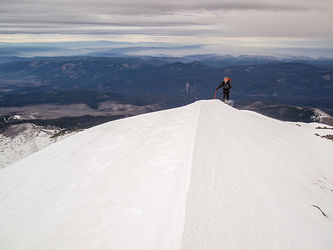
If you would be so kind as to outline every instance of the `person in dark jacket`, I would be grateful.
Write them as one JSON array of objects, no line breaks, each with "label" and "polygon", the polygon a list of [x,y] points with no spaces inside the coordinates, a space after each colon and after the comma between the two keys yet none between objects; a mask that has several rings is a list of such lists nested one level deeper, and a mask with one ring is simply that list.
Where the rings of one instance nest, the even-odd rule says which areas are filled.
[{"label": "person in dark jacket", "polygon": [[219,85],[216,89],[216,91],[221,88],[223,88],[223,101],[224,103],[226,99],[228,103],[229,101],[230,89],[232,88],[231,79],[227,78],[229,77],[224,77],[224,79]]}]

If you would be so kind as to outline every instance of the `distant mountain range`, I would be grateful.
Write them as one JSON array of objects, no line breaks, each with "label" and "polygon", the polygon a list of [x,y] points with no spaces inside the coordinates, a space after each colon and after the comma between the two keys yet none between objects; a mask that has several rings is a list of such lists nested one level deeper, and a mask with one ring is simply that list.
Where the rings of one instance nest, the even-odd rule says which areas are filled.
[{"label": "distant mountain range", "polygon": [[[39,57],[32,58],[2,57],[0,65],[0,117],[7,117],[18,115],[25,117],[32,117],[39,116],[35,120],[35,125],[51,125],[70,130],[78,128],[85,128],[104,121],[111,120],[116,116],[122,117],[184,105],[199,99],[212,99],[216,87],[227,74],[232,80],[233,87],[231,94],[235,107],[243,109],[249,109],[282,120],[310,122],[315,121],[323,122],[315,109],[320,109],[329,114],[333,115],[333,68],[330,64],[324,65],[324,61],[310,61],[306,63],[298,61],[281,60],[274,57],[250,56],[236,57],[208,55],[200,55],[177,58],[169,57]],[[19,121],[4,122],[4,126],[27,122],[34,122],[32,118]],[[51,116],[47,105],[52,105],[53,110],[58,109],[57,115]],[[331,117],[326,117],[325,122],[331,124]],[[221,98],[221,90],[216,97]],[[40,118],[48,121],[41,123]],[[64,116],[64,120],[55,120]],[[74,105],[87,105],[84,107]]]},{"label": "distant mountain range", "polygon": [[170,58],[138,58],[124,57],[120,58],[108,57],[56,57],[50,58],[15,59],[13,62],[0,63],[0,83],[1,89],[0,106],[20,106],[30,104],[55,103],[85,103],[94,108],[101,102],[112,100],[128,103],[143,104],[159,102],[164,103],[168,106],[185,104],[197,99],[207,99],[212,98],[216,87],[227,74],[232,80],[233,85],[231,97],[236,102],[270,101],[274,103],[292,105],[309,106],[323,109],[327,112],[332,113],[333,107],[333,66],[317,65],[299,62],[278,62],[271,58],[250,57],[253,64],[218,67],[224,63],[218,62],[214,63],[206,57],[202,57],[202,61],[195,61],[187,63],[179,62],[170,62]]}]

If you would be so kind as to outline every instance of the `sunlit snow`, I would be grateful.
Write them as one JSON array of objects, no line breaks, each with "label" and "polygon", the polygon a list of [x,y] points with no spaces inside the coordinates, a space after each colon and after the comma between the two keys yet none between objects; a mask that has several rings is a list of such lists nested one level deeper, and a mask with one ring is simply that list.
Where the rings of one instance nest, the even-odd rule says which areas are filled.
[{"label": "sunlit snow", "polygon": [[333,249],[333,142],[314,135],[308,125],[277,121],[253,112],[237,110],[217,100],[197,102],[184,107],[137,116],[100,125],[59,141],[20,161],[0,170],[0,249],[85,249],[150,250],[283,249]]}]

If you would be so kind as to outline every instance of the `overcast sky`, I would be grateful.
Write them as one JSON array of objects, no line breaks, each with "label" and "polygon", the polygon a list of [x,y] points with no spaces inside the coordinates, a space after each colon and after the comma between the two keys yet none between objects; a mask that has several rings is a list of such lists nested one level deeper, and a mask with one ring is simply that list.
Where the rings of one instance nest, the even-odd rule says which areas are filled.
[{"label": "overcast sky", "polygon": [[174,42],[186,44],[206,44],[212,47],[221,45],[225,46],[261,48],[278,47],[287,48],[292,47],[333,48],[333,0],[182,0],[163,1],[151,0],[51,0],[0,0],[0,41],[5,42],[101,40],[126,41],[134,42],[145,41],[151,41]]}]

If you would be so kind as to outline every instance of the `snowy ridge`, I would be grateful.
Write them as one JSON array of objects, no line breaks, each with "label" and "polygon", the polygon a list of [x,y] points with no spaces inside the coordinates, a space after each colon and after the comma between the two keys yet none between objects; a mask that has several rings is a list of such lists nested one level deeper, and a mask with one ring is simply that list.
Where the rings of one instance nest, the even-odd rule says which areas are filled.
[{"label": "snowy ridge", "polygon": [[314,135],[310,129],[279,121],[248,111],[237,110],[216,100],[199,102],[180,108],[137,116],[104,124],[84,131],[49,146],[19,162],[0,170],[0,224],[5,226],[0,228],[0,249],[80,249],[150,250],[272,249],[330,249],[333,244],[333,153],[333,143]]},{"label": "snowy ridge", "polygon": [[[54,129],[43,129],[35,125],[30,123],[23,124],[13,125],[3,134],[0,134],[0,168],[5,167],[10,164],[23,158],[32,153],[36,152],[50,144],[52,141],[51,136],[55,134],[56,130]],[[14,119],[19,119],[17,116],[14,116]]]},{"label": "snowy ridge", "polygon": [[72,135],[69,133],[62,136],[57,136],[57,138],[51,138],[60,130],[56,128],[44,128],[36,125],[32,123],[24,123],[22,124],[12,125],[6,129],[4,133],[0,134],[0,168],[5,167],[13,163],[26,157],[31,154],[36,152],[49,145],[66,137]]},{"label": "snowy ridge", "polygon": [[333,224],[331,219],[325,218],[315,206],[319,207],[326,211],[333,212],[333,193],[332,142],[315,140],[313,134],[309,134],[308,130],[297,126],[293,123],[288,123],[275,120],[250,111],[239,111],[227,106],[222,108],[218,102],[202,106],[197,135],[192,168],[191,184],[186,205],[186,215],[185,228],[182,239],[182,249],[330,249],[333,244]]}]

